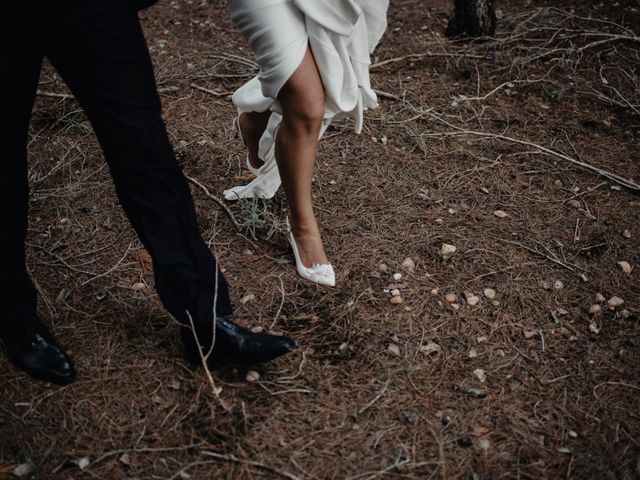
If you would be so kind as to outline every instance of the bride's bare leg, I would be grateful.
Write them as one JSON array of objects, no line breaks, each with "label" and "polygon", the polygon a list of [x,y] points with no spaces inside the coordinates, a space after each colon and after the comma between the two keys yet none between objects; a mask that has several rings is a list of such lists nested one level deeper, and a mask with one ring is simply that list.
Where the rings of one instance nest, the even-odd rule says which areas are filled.
[{"label": "bride's bare leg", "polygon": [[281,90],[278,97],[283,111],[283,119],[277,134],[275,150],[280,175],[289,205],[291,227],[294,234],[302,262],[305,266],[310,267],[314,264],[324,264],[329,263],[325,254],[312,203],[312,181],[317,151],[318,138],[324,114],[324,88],[312,52],[308,49],[301,64]]},{"label": "bride's bare leg", "polygon": [[267,111],[265,112],[246,112],[241,114],[239,120],[240,128],[242,132],[242,137],[244,138],[248,152],[250,164],[255,168],[261,167],[264,163],[258,156],[259,141],[266,128],[271,112]]}]

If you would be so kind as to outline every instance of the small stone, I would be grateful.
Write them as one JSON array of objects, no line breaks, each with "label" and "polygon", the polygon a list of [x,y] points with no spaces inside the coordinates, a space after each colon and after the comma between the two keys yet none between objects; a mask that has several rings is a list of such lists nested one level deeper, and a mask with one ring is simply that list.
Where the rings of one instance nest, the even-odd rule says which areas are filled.
[{"label": "small stone", "polygon": [[480,336],[476,338],[476,342],[479,343],[483,343],[489,340],[487,336]]},{"label": "small stone", "polygon": [[625,303],[623,299],[619,297],[615,296],[612,296],[607,302],[607,304],[611,307],[616,308],[621,306]]},{"label": "small stone", "polygon": [[464,436],[459,438],[458,437],[457,443],[460,447],[464,448],[468,448],[472,446],[473,445],[473,441],[471,437],[467,435]]},{"label": "small stone", "polygon": [[254,383],[259,380],[260,376],[258,372],[253,370],[251,370],[246,373],[245,380],[250,383]]},{"label": "small stone", "polygon": [[132,290],[136,291],[140,291],[146,289],[146,285],[145,284],[141,282],[136,282],[138,283],[133,284],[131,288]]},{"label": "small stone", "polygon": [[488,438],[480,438],[478,442],[478,447],[481,449],[486,451],[489,450],[490,446],[490,442]]},{"label": "small stone", "polygon": [[89,458],[87,457],[83,457],[79,459],[75,461],[75,462],[81,470],[83,470],[89,466],[90,462]]},{"label": "small stone", "polygon": [[256,296],[253,294],[251,293],[244,296],[240,299],[240,303],[244,305],[251,301],[255,300]]},{"label": "small stone", "polygon": [[243,255],[250,256],[254,254],[253,250],[247,249],[243,251]]},{"label": "small stone", "polygon": [[387,350],[392,354],[398,356],[400,355],[400,349],[398,345],[393,343],[391,343],[390,345],[389,343]]},{"label": "small stone", "polygon": [[441,247],[441,253],[443,257],[446,257],[456,252],[457,248],[454,245],[443,243]]},{"label": "small stone", "polygon": [[438,218],[434,220],[434,224],[435,222],[437,225],[441,225],[443,224],[443,220],[442,218]]},{"label": "small stone", "polygon": [[577,432],[573,431],[574,430],[570,430],[569,429],[568,434],[571,438],[578,438],[578,436]]},{"label": "small stone", "polygon": [[415,265],[414,261],[410,258],[408,257],[403,260],[402,265],[408,272],[413,273],[415,270]]},{"label": "small stone", "polygon": [[344,343],[341,343],[339,347],[338,346],[339,351],[343,351],[346,350],[346,349],[348,345],[346,342],[342,342]]},{"label": "small stone", "polygon": [[542,281],[541,284],[542,288],[546,290],[552,289],[551,288],[550,283],[546,281]]},{"label": "small stone", "polygon": [[128,466],[131,463],[129,454],[125,452],[119,457],[119,461],[123,464]]},{"label": "small stone", "polygon": [[566,454],[570,454],[572,452],[566,447],[558,447],[556,450],[560,453]]},{"label": "small stone", "polygon": [[600,330],[595,322],[593,322],[589,325],[589,329],[592,333],[597,334],[598,334]]},{"label": "small stone", "polygon": [[598,304],[593,304],[589,309],[589,313],[592,314],[596,314],[600,312],[601,310],[601,306]]},{"label": "small stone", "polygon": [[402,279],[402,274],[400,273],[394,273],[392,277],[394,281],[398,281]]},{"label": "small stone", "polygon": [[439,289],[437,288],[433,288],[430,293],[432,294],[430,295],[438,295],[439,291]]},{"label": "small stone", "polygon": [[391,296],[399,296],[400,294],[400,290],[398,289],[392,289],[390,292]]},{"label": "small stone", "polygon": [[560,280],[555,280],[554,284],[554,288],[557,290],[564,288],[564,285],[562,281]]},{"label": "small stone", "polygon": [[568,315],[568,311],[566,309],[559,307],[561,308],[556,309],[556,313],[561,316],[565,316]]},{"label": "small stone", "polygon": [[479,303],[480,299],[479,297],[475,295],[470,295],[472,296],[467,297],[466,301],[469,306],[475,306]]},{"label": "small stone", "polygon": [[30,464],[26,463],[22,463],[15,467],[13,471],[13,475],[18,478],[23,479],[29,478],[30,476],[33,472],[33,468]]},{"label": "small stone", "polygon": [[472,347],[469,351],[468,353],[468,357],[471,358],[477,358],[478,356],[478,354],[477,349]]},{"label": "small stone", "polygon": [[479,368],[473,371],[474,376],[482,383],[485,383],[486,381],[486,374],[484,370]]},{"label": "small stone", "polygon": [[534,330],[530,329],[525,329],[524,331],[523,329],[523,334],[526,339],[530,339],[536,336],[537,334],[538,333]]},{"label": "small stone", "polygon": [[483,187],[482,188],[481,186],[480,191],[485,194],[489,194],[489,190],[487,188]]},{"label": "small stone", "polygon": [[456,311],[460,309],[460,305],[457,303],[453,303],[451,304],[450,305],[452,309]]},{"label": "small stone", "polygon": [[487,394],[487,391],[483,389],[471,388],[465,390],[465,393],[474,397],[479,398],[486,398]]},{"label": "small stone", "polygon": [[577,209],[581,207],[581,203],[578,200],[572,199],[567,202],[567,205],[572,208]]},{"label": "small stone", "polygon": [[492,300],[491,304],[496,307],[500,305],[500,301],[496,300]]},{"label": "small stone", "polygon": [[436,343],[432,341],[430,341],[425,345],[420,346],[420,350],[428,355],[432,354],[433,353],[437,353],[441,351],[441,347]]},{"label": "small stone", "polygon": [[630,310],[624,309],[619,312],[620,313],[620,317],[626,320],[627,319],[631,316],[631,315],[629,311]]},{"label": "small stone", "polygon": [[600,303],[602,303],[606,302],[606,298],[600,293],[597,293],[595,297],[596,301]]},{"label": "small stone", "polygon": [[448,303],[452,303],[456,302],[458,296],[452,293],[447,293],[445,296],[445,301]]},{"label": "small stone", "polygon": [[485,288],[483,292],[484,295],[487,299],[491,300],[495,298],[496,294],[495,290],[494,290],[490,288]]},{"label": "small stone", "polygon": [[631,238],[631,233],[629,229],[625,229],[622,234],[624,238],[629,239]]},{"label": "small stone", "polygon": [[258,326],[251,328],[251,330],[254,333],[260,333],[264,331],[264,328],[262,326]]},{"label": "small stone", "polygon": [[388,265],[384,263],[380,263],[378,266],[378,270],[382,272],[388,272]]},{"label": "small stone", "polygon": [[391,304],[398,305],[404,303],[404,299],[399,295],[398,295],[391,297],[390,300],[389,300]]},{"label": "small stone", "polygon": [[501,210],[496,210],[492,213],[498,218],[502,218],[500,219],[507,217],[508,215],[505,211]]},{"label": "small stone", "polygon": [[625,274],[630,274],[632,270],[632,268],[630,264],[626,261],[621,261],[617,262],[618,265],[622,270]]},{"label": "small stone", "polygon": [[405,417],[410,423],[414,424],[418,422],[419,418],[418,414],[414,413],[416,412],[408,411],[404,411],[406,412],[403,412]]}]

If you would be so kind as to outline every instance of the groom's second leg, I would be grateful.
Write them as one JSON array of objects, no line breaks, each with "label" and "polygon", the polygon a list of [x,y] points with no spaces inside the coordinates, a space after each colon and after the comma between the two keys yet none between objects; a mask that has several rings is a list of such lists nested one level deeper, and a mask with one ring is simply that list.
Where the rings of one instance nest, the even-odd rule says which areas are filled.
[{"label": "groom's second leg", "polygon": [[212,317],[213,294],[217,288],[217,312],[222,315],[231,315],[231,304],[226,283],[221,273],[216,274],[215,260],[198,231],[194,206],[186,180],[178,165],[161,116],[161,108],[149,55],[136,13],[130,3],[117,0],[90,0],[81,23],[63,29],[47,55],[75,94],[92,123],[102,146],[122,205],[139,237],[153,258],[157,290],[166,308],[183,323],[187,321],[184,310],[189,310],[195,321]]},{"label": "groom's second leg", "polygon": [[26,270],[24,244],[26,239],[29,195],[27,160],[27,145],[29,125],[41,68],[42,56],[34,49],[26,48],[23,50],[7,49],[9,57],[1,60],[12,68],[0,76],[0,85],[3,92],[10,92],[3,101],[4,114],[9,121],[4,124],[0,136],[3,151],[0,178],[0,210],[4,225],[3,232],[0,236],[0,315],[0,336],[11,334],[22,337],[30,333],[36,316],[36,292]]}]

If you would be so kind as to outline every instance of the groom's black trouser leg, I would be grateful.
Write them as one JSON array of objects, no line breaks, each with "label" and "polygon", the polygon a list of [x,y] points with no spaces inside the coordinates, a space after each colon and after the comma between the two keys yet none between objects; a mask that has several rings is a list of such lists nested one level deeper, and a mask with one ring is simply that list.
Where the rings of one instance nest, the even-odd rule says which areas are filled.
[{"label": "groom's black trouser leg", "polygon": [[13,164],[9,169],[12,178],[6,178],[2,183],[13,184],[11,197],[19,197],[22,207],[10,220],[9,228],[13,241],[7,254],[15,256],[15,271],[8,274],[10,281],[20,280],[25,285],[16,284],[20,291],[13,306],[23,314],[8,316],[3,320],[28,321],[35,310],[35,295],[24,266],[23,242],[26,225],[27,182],[26,177],[26,130],[34,95],[42,54],[48,58],[67,83],[91,121],[105,154],[120,201],[137,234],[152,256],[157,290],[164,305],[182,323],[188,322],[184,311],[189,310],[197,322],[211,319],[214,293],[217,287],[217,313],[228,316],[232,310],[227,285],[222,274],[218,272],[216,285],[216,263],[197,228],[194,206],[186,180],[178,165],[161,117],[161,108],[149,55],[136,13],[129,2],[117,0],[88,0],[76,3],[72,14],[46,22],[44,32],[40,31],[42,52],[33,52],[33,65],[29,85],[20,91],[20,99],[11,105],[10,116],[27,119],[16,127],[17,136],[8,138],[10,155],[4,162]]},{"label": "groom's black trouser leg", "polygon": [[0,216],[3,220],[0,248],[0,335],[12,334],[20,337],[30,332],[36,313],[36,291],[26,270],[24,245],[27,231],[27,224],[29,193],[26,151],[27,147],[29,123],[40,72],[42,57],[34,50],[24,45],[23,55],[10,55],[0,73],[0,83],[2,91],[10,92],[3,100],[6,121],[0,131],[2,158],[0,162]]}]

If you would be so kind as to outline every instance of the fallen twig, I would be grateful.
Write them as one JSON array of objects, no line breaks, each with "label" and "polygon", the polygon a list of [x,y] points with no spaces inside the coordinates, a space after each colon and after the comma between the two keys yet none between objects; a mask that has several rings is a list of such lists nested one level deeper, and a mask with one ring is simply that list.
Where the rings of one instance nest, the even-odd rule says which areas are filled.
[{"label": "fallen twig", "polygon": [[200,86],[194,83],[190,83],[190,87],[198,90],[218,97],[232,95],[233,93],[232,91],[218,92]]},{"label": "fallen twig", "polygon": [[191,177],[186,176],[187,179],[201,188],[208,197],[212,199],[221,206],[228,215],[234,224],[237,230],[241,230],[241,227],[234,215],[225,203],[220,199],[214,195],[210,193],[210,191],[201,183],[197,180]]}]

